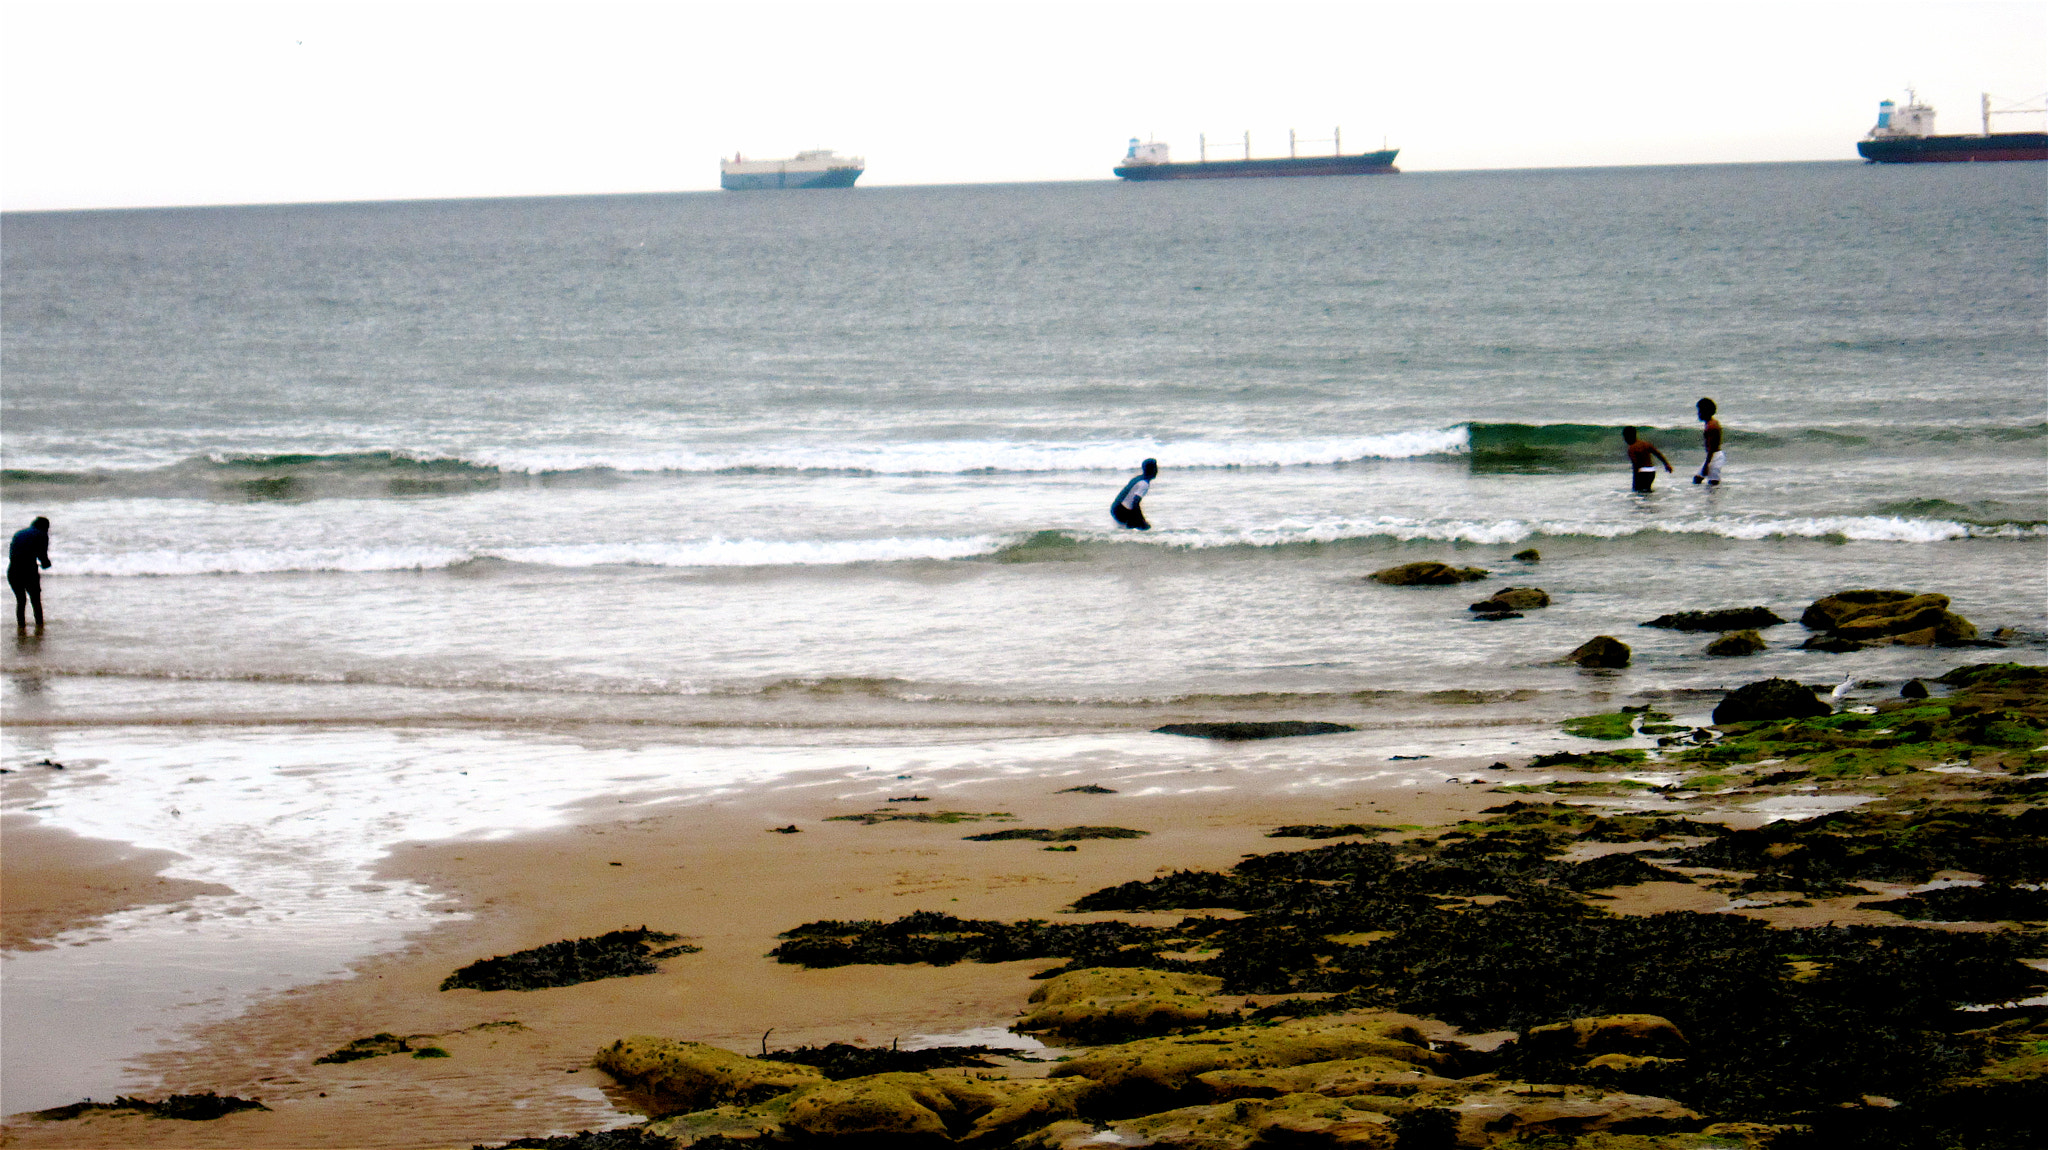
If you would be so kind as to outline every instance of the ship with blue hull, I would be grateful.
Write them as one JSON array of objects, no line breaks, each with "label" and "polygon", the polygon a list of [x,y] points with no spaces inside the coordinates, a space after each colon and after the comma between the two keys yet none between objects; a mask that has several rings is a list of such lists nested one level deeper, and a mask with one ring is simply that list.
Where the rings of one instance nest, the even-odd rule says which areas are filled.
[{"label": "ship with blue hull", "polygon": [[1921,102],[1910,89],[1906,104],[1900,107],[1890,100],[1881,101],[1877,123],[1857,145],[1858,153],[1869,163],[2048,161],[2048,132],[1992,132],[1992,117],[2002,115],[2042,115],[2042,108],[1993,109],[1991,95],[1982,95],[1982,134],[1972,135],[1937,135],[1934,131],[1934,108]]},{"label": "ship with blue hull", "polygon": [[[1212,145],[1202,136],[1198,160],[1174,162],[1167,143],[1131,138],[1124,161],[1112,170],[1117,177],[1133,181],[1192,179],[1396,174],[1400,170],[1393,165],[1400,149],[1389,149],[1345,155],[1341,150],[1341,129],[1329,140],[1302,141],[1290,130],[1288,156],[1254,159],[1248,131],[1240,144]],[[1332,154],[1298,155],[1302,143],[1332,145]],[[1212,149],[1234,151],[1242,148],[1241,158],[1208,158]]]},{"label": "ship with blue hull", "polygon": [[864,160],[859,157],[841,157],[828,148],[803,151],[789,159],[749,160],[740,154],[721,162],[721,187],[726,190],[754,190],[850,188],[864,172]]}]

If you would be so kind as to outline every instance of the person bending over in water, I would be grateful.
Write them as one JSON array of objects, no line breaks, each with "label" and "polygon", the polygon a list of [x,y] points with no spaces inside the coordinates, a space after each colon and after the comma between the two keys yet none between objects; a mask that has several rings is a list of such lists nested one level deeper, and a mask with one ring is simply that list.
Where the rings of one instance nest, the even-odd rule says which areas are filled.
[{"label": "person bending over in water", "polygon": [[1720,484],[1725,455],[1722,449],[1722,426],[1716,417],[1717,407],[1714,400],[1702,397],[1696,404],[1697,416],[1704,423],[1703,436],[1705,459],[1701,469],[1693,478],[1693,484],[1705,483],[1709,486],[1716,486]]},{"label": "person bending over in water", "polygon": [[1142,512],[1141,499],[1148,493],[1151,480],[1156,477],[1158,470],[1156,460],[1147,458],[1142,462],[1142,474],[1133,478],[1127,483],[1113,502],[1111,513],[1116,522],[1125,527],[1148,531],[1151,526]]},{"label": "person bending over in water", "polygon": [[1622,432],[1632,473],[1633,490],[1638,493],[1647,493],[1652,490],[1656,469],[1652,460],[1661,461],[1667,474],[1674,470],[1669,460],[1648,440],[1639,438],[1635,426],[1623,427]]},{"label": "person bending over in water", "polygon": [[35,518],[30,526],[15,533],[11,539],[7,572],[7,581],[15,597],[18,630],[26,631],[27,608],[32,605],[36,627],[40,631],[44,625],[44,611],[41,599],[40,570],[48,568],[49,520],[40,516]]}]

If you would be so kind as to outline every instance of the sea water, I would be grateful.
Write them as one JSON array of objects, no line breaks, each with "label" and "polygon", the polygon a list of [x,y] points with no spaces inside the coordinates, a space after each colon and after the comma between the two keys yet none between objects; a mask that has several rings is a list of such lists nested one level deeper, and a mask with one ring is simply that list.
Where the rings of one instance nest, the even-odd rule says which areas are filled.
[{"label": "sea water", "polygon": [[[1826,163],[1126,184],[1094,183],[6,215],[0,226],[5,525],[53,519],[47,630],[5,647],[8,805],[68,829],[182,851],[182,870],[243,892],[194,905],[188,952],[143,914],[8,964],[10,1012],[90,997],[85,971],[197,970],[165,996],[221,1012],[289,976],[217,960],[266,920],[303,981],[435,921],[431,891],[353,889],[394,842],[546,826],[636,793],[689,794],[858,763],[1035,769],[1164,753],[1134,739],[1157,714],[1324,718],[1398,732],[1432,699],[1567,714],[1618,695],[1695,700],[1756,677],[1895,682],[1985,658],[2048,662],[2047,168],[2029,164],[1890,166]],[[1790,618],[1817,596],[1856,586],[1942,592],[1984,631],[2015,629],[2006,651],[1802,651],[1797,624],[1765,631],[1772,650],[1747,660],[1705,657],[1705,636],[1638,627],[1665,611],[1763,604]],[[1487,568],[1488,580],[1451,588],[1386,588],[1362,577],[1416,558]],[[1618,428],[1637,425],[1677,466],[1647,497],[1631,494]],[[9,1039],[10,1110],[118,1079],[104,1059],[59,1086],[16,1078],[25,1052]],[[1144,457],[1159,459],[1146,534],[1116,528],[1107,504]],[[1699,487],[1698,397],[1713,396],[1728,429],[1726,483]],[[1543,587],[1553,605],[1511,621],[1475,622],[1466,605],[1505,585]],[[1309,781],[1365,769],[1353,746],[1261,753]],[[1626,672],[1585,673],[1559,657],[1599,633],[1635,647]],[[1374,737],[1372,763],[1425,746],[1414,733]],[[317,923],[358,923],[337,950]],[[33,777],[38,758],[88,764]]]}]

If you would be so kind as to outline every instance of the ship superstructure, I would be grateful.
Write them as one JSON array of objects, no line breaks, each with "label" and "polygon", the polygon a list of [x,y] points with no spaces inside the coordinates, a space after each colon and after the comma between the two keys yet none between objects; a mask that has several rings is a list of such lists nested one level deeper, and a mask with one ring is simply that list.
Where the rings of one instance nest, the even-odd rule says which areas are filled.
[{"label": "ship superstructure", "polygon": [[[1341,149],[1341,128],[1328,140],[1302,140],[1291,130],[1287,157],[1253,158],[1250,132],[1245,133],[1241,143],[1211,144],[1204,135],[1199,138],[1198,161],[1171,161],[1168,143],[1130,139],[1125,158],[1112,171],[1123,179],[1137,181],[1173,179],[1388,174],[1399,172],[1393,165],[1400,149],[1389,149],[1345,155]],[[1332,154],[1299,155],[1302,145],[1331,144]],[[1226,154],[1211,159],[1212,149]]]},{"label": "ship superstructure", "polygon": [[864,158],[839,156],[830,149],[805,150],[788,159],[748,160],[741,154],[721,162],[721,187],[726,190],[749,190],[852,187],[864,170]]},{"label": "ship superstructure", "polygon": [[1858,153],[1870,163],[1966,162],[2048,160],[2048,133],[2034,131],[1992,132],[1993,116],[2042,115],[2044,109],[2027,107],[1996,109],[1989,93],[1982,95],[1982,133],[1977,135],[1938,135],[1935,131],[1935,110],[1909,89],[1904,106],[1887,99],[1880,103],[1877,123],[1857,145]]}]

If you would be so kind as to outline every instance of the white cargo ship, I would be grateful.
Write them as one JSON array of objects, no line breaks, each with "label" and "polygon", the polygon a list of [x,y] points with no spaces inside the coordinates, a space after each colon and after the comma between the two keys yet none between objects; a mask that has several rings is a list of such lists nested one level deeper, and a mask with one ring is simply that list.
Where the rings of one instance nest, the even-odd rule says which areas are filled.
[{"label": "white cargo ship", "polygon": [[864,171],[864,159],[839,156],[829,149],[804,150],[789,159],[749,160],[740,154],[721,162],[721,188],[728,190],[752,190],[798,188],[850,188]]}]

